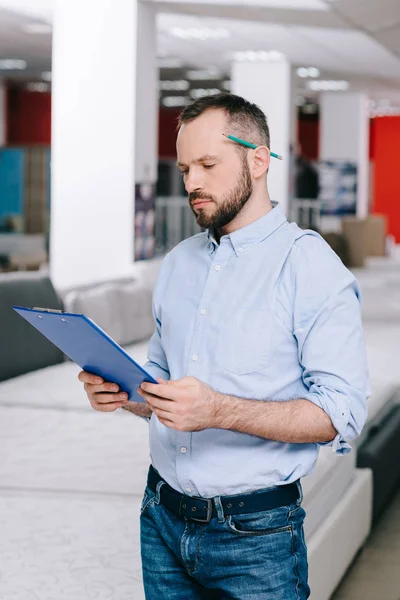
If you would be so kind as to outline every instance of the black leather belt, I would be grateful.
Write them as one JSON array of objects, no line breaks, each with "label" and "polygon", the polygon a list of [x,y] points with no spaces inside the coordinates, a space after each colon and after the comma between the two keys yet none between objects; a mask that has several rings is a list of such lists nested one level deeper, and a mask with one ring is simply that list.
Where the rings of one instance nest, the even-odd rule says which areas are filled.
[{"label": "black leather belt", "polygon": [[[269,510],[295,503],[299,500],[299,492],[296,482],[273,489],[229,496],[222,496],[221,501],[225,516],[258,512]],[[175,490],[165,482],[154,468],[150,466],[147,483],[148,487],[155,493],[159,482],[164,481],[160,491],[160,503],[181,518],[207,523],[217,514],[213,499],[188,496]]]}]

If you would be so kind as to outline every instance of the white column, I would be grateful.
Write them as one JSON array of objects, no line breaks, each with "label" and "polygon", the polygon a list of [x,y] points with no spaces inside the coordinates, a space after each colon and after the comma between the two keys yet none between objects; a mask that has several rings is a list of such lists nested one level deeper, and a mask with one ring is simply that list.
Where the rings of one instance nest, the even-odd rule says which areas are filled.
[{"label": "white column", "polygon": [[137,36],[137,0],[88,0],[84,3],[77,0],[56,0],[54,15],[53,53],[52,190],[50,256],[50,270],[52,279],[57,288],[63,288],[126,275],[131,272],[134,252],[133,217],[134,213],[136,40]]},{"label": "white column", "polygon": [[323,92],[320,97],[320,160],[336,160],[352,162],[357,164],[357,200],[356,213],[359,218],[365,218],[368,213],[369,148],[369,120],[367,108],[367,96],[361,93],[339,92]]},{"label": "white column", "polygon": [[6,111],[6,89],[3,81],[0,78],[0,148],[5,145],[6,141],[6,120],[7,116]]},{"label": "white column", "polygon": [[157,54],[156,19],[156,8],[153,4],[146,2],[138,2],[138,11],[136,99],[135,184],[135,255],[136,259],[152,258],[154,249],[154,229],[155,195],[157,176],[158,150],[158,121],[159,103]]},{"label": "white column", "polygon": [[239,95],[256,104],[263,110],[267,117],[270,131],[271,143],[271,151],[284,156],[283,162],[271,157],[271,164],[268,176],[268,186],[271,199],[278,202],[286,213],[288,209],[289,185],[289,152],[291,129],[291,68],[286,58],[282,57],[271,62],[263,61],[234,61],[232,65],[231,86],[232,93]]}]

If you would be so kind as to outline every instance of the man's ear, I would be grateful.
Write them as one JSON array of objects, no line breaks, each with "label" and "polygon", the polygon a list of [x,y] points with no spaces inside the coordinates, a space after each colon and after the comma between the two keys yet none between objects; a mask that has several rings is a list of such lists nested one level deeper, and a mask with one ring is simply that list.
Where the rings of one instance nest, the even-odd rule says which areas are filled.
[{"label": "man's ear", "polygon": [[254,178],[258,178],[264,176],[267,172],[269,168],[270,162],[270,153],[269,149],[265,146],[260,146],[255,149],[252,167],[251,171]]}]

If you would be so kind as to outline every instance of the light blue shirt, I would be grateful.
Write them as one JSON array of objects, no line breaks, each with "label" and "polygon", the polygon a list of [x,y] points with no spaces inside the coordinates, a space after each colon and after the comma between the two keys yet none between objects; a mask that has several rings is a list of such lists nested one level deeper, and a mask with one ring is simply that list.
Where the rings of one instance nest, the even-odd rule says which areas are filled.
[{"label": "light blue shirt", "polygon": [[[188,376],[194,376],[224,394],[261,401],[286,401],[299,398],[307,399],[322,408],[329,416],[338,433],[332,444],[333,451],[341,454],[350,450],[348,442],[359,435],[366,419],[369,385],[361,319],[359,286],[355,278],[321,237],[313,231],[303,231],[294,223],[289,224],[280,207],[276,207],[254,223],[221,238],[219,245],[211,232],[203,232],[179,244],[164,259],[154,294],[153,308],[156,328],[149,344],[146,368],[153,376],[176,380]],[[210,429],[197,432],[180,432],[162,425],[153,413],[150,423],[150,447],[152,464],[172,487],[186,494],[205,497],[236,494],[293,482],[313,470],[320,446],[315,443],[300,444],[282,443],[228,430]]]}]

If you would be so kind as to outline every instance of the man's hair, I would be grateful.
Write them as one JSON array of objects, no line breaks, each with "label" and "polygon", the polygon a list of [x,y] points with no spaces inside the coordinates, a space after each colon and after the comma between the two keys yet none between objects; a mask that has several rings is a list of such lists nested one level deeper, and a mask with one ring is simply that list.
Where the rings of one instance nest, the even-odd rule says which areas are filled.
[{"label": "man's hair", "polygon": [[231,134],[253,143],[259,146],[266,146],[270,149],[270,138],[269,129],[266,116],[258,106],[237,95],[226,93],[220,93],[220,94],[202,97],[186,107],[181,113],[178,118],[178,129],[183,125],[192,121],[204,113],[209,110],[220,110],[224,111],[227,117],[227,124],[228,130],[224,133],[227,135]]}]

